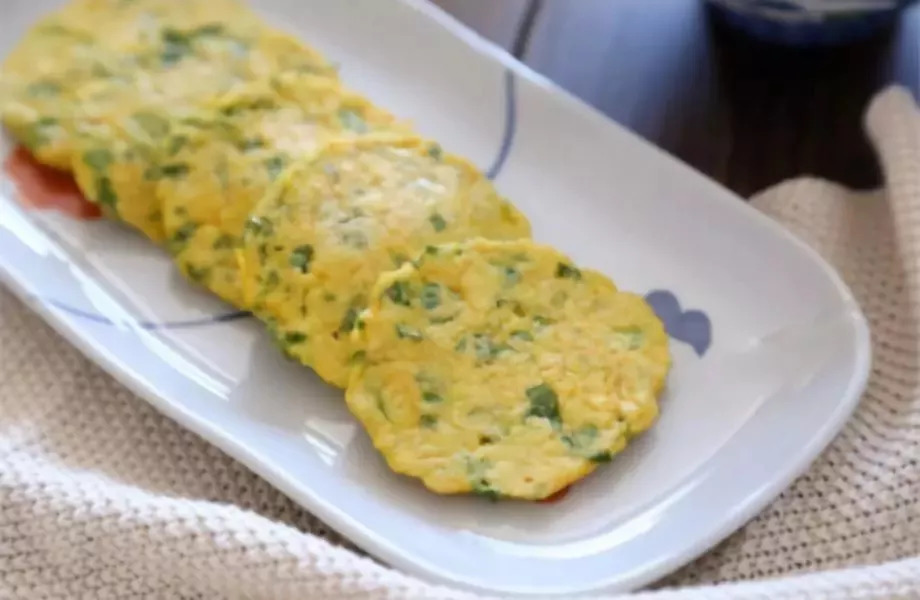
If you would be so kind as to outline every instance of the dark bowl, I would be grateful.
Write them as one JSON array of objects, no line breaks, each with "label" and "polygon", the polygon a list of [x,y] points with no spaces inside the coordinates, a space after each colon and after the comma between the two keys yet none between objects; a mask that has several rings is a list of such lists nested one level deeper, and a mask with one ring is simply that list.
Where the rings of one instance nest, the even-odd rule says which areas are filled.
[{"label": "dark bowl", "polygon": [[[706,0],[710,5],[715,17],[731,28],[762,41],[789,46],[806,47],[835,46],[850,43],[867,38],[892,24],[896,19],[898,12],[913,0],[850,0],[843,2],[839,0]],[[851,6],[846,10],[841,9],[842,4]]]}]

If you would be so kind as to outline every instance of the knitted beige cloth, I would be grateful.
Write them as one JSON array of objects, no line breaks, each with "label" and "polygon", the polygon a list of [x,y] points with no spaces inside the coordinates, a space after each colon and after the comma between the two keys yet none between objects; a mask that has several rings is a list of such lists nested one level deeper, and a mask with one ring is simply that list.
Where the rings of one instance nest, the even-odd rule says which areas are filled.
[{"label": "knitted beige cloth", "polygon": [[[151,409],[74,350],[8,293],[0,290],[0,598],[463,598],[472,596],[428,585],[360,556],[324,526],[241,465]],[[660,599],[741,598],[920,598],[920,374],[918,370],[918,262],[920,258],[920,115],[906,91],[890,89],[874,102],[866,120],[886,175],[886,190],[857,194],[830,183],[808,179],[784,183],[753,199],[754,205],[789,227],[837,267],[859,300],[873,328],[875,366],[864,399],[846,429],[805,476],[748,525],[715,550],[666,581],[669,590],[636,595]],[[716,586],[708,584],[740,580],[750,581]]]}]

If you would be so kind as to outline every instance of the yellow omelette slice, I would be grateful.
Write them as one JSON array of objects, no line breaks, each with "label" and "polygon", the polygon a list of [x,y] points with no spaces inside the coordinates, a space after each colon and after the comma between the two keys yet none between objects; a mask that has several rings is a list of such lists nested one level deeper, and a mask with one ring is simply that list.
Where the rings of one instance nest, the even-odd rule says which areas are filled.
[{"label": "yellow omelette slice", "polygon": [[511,239],[530,236],[528,220],[502,197],[480,171],[462,159],[442,151],[438,145],[420,138],[377,135],[329,144],[319,155],[290,170],[258,205],[247,223],[243,247],[244,289],[248,295],[248,305],[269,324],[282,347],[333,385],[344,387],[356,347],[350,337],[358,313],[365,307],[370,290],[379,275],[417,254],[424,246],[478,236]]},{"label": "yellow omelette slice", "polygon": [[492,497],[542,499],[580,479],[623,449],[629,439],[650,427],[657,416],[657,399],[669,368],[668,338],[660,321],[642,297],[619,291],[609,279],[594,271],[577,269],[560,251],[525,240],[507,242],[476,240],[465,243],[428,248],[416,262],[381,277],[371,294],[369,309],[361,316],[354,337],[363,344],[364,353],[354,369],[345,399],[393,470],[420,479],[433,491],[445,494],[472,492]]},{"label": "yellow omelette slice", "polygon": [[347,140],[375,132],[408,130],[406,126],[384,111],[376,108],[363,98],[342,88],[338,82],[329,78],[306,75],[294,77],[270,87],[260,86],[225,100],[212,118],[193,135],[174,137],[172,146],[180,149],[163,163],[180,167],[181,173],[159,179],[157,194],[162,204],[167,245],[182,273],[234,305],[244,306],[237,253],[242,246],[243,229],[252,210],[284,168],[293,161],[312,155],[325,143],[333,139]]}]

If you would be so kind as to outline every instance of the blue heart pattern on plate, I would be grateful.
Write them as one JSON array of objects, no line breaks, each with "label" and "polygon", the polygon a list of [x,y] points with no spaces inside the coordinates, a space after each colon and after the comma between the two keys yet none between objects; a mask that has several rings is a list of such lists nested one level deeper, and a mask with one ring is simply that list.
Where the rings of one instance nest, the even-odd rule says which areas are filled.
[{"label": "blue heart pattern on plate", "polygon": [[656,290],[647,294],[645,298],[663,323],[669,336],[679,341],[689,344],[701,358],[711,345],[712,337],[712,327],[710,319],[702,310],[683,310],[676,296],[672,292],[665,290]]}]

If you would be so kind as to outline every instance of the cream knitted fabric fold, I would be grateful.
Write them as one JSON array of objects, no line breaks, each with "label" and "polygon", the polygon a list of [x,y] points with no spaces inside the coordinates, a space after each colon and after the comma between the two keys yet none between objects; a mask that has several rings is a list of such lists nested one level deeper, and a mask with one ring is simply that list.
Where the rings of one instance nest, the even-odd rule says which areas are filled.
[{"label": "cream knitted fabric fold", "polygon": [[[0,292],[0,598],[367,598],[468,598],[473,596],[426,584],[365,559],[311,516],[236,462],[157,413],[86,360],[4,290]],[[631,596],[661,600],[785,598],[860,599],[920,597],[920,557],[920,524],[920,389],[917,314],[920,249],[920,117],[908,93],[890,89],[873,103],[866,122],[885,169],[887,185],[884,191],[855,193],[830,183],[807,179],[784,183],[753,199],[754,205],[790,228],[834,264],[857,296],[873,328],[874,366],[868,389],[851,423],[806,475],[739,533],[665,582],[669,589]],[[751,580],[714,586],[707,584]]]}]

